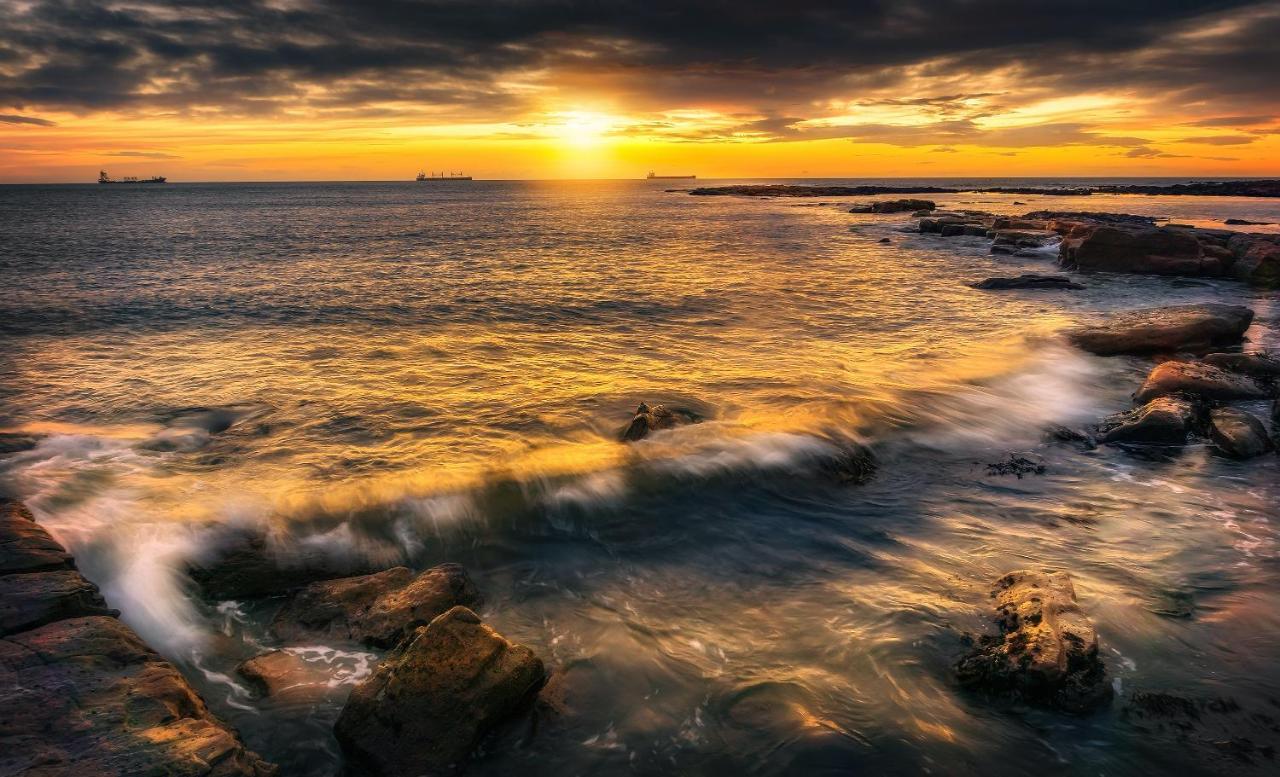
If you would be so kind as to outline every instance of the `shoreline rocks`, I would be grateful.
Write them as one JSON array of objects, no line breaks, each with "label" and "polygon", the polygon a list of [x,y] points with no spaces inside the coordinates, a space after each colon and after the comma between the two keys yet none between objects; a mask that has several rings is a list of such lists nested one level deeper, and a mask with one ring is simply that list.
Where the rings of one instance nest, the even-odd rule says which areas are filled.
[{"label": "shoreline rocks", "polygon": [[1069,277],[1056,275],[1024,274],[1016,277],[992,277],[979,282],[969,284],[972,288],[986,290],[1013,290],[1020,289],[1043,290],[1082,290],[1084,286],[1073,282]]},{"label": "shoreline rocks", "polygon": [[74,571],[74,560],[37,524],[21,503],[0,499],[0,567],[4,572],[0,603],[5,612],[45,613],[39,618],[6,619],[0,651],[0,773],[115,775],[154,774],[219,777],[271,777],[277,768],[245,748],[236,733],[212,715],[199,696],[176,668],[149,648],[106,607],[95,587]]},{"label": "shoreline rocks", "polygon": [[639,441],[654,432],[699,422],[701,418],[691,410],[658,404],[651,406],[642,402],[638,407],[632,420],[619,434],[620,441],[627,442]]},{"label": "shoreline rocks", "polygon": [[1218,408],[1211,411],[1209,425],[1209,437],[1221,454],[1234,459],[1247,459],[1261,455],[1271,450],[1273,446],[1268,436],[1266,428],[1261,421],[1249,413],[1233,408]]},{"label": "shoreline rocks", "polygon": [[1207,351],[1217,347],[1240,343],[1254,316],[1252,309],[1241,306],[1210,303],[1198,305],[1184,305],[1136,310],[1115,314],[1103,323],[1081,326],[1066,331],[1067,339],[1080,349],[1102,356],[1129,354],[1173,353],[1179,351]]},{"label": "shoreline rocks", "polygon": [[348,773],[355,776],[435,774],[457,769],[484,735],[530,701],[546,678],[543,663],[529,648],[509,641],[481,622],[475,613],[464,607],[455,607],[412,632],[369,678],[355,688],[336,722],[335,733],[346,757]]},{"label": "shoreline rocks", "polygon": [[984,193],[1065,196],[1086,196],[1094,193],[1195,196],[1280,197],[1280,180],[1202,182],[1168,185],[1099,185],[1083,187],[1007,187],[961,188],[921,186],[917,187],[813,185],[757,184],[720,186],[667,191],[687,191],[692,195],[783,196],[826,196],[928,193]]},{"label": "shoreline rocks", "polygon": [[446,563],[431,568],[416,576],[406,567],[398,567],[368,575],[312,583],[294,592],[273,619],[271,630],[280,639],[288,641],[339,639],[384,648],[392,647],[410,630],[429,623],[437,616],[456,606],[478,607],[483,601],[480,593],[463,568],[458,564]]},{"label": "shoreline rocks", "polygon": [[310,547],[273,547],[265,535],[255,531],[232,529],[219,538],[209,557],[192,560],[187,567],[188,575],[206,598],[217,601],[267,596],[281,593],[313,582],[375,572],[366,561],[357,557]]},{"label": "shoreline rocks", "polygon": [[1203,409],[1199,404],[1185,397],[1169,397],[1157,397],[1139,408],[1112,416],[1101,424],[1099,430],[1102,434],[1099,441],[1105,444],[1122,444],[1179,447],[1185,445],[1189,437],[1201,428],[1204,414]]},{"label": "shoreline rocks", "polygon": [[899,199],[895,200],[880,201],[853,207],[849,213],[860,213],[883,214],[905,212],[932,211],[936,209],[936,205],[933,201],[917,199]]},{"label": "shoreline rocks", "polygon": [[1008,695],[1073,712],[1086,712],[1106,702],[1112,697],[1094,628],[1077,603],[1070,577],[1064,572],[1015,571],[998,579],[991,593],[996,609],[995,623],[1000,633],[981,637],[979,644],[956,664],[957,678],[964,688]]},{"label": "shoreline rocks", "polygon": [[1266,398],[1270,393],[1250,378],[1221,370],[1211,365],[1198,362],[1168,361],[1157,365],[1149,374],[1142,386],[1134,395],[1136,402],[1145,403],[1159,397],[1175,394],[1184,394],[1217,401]]}]

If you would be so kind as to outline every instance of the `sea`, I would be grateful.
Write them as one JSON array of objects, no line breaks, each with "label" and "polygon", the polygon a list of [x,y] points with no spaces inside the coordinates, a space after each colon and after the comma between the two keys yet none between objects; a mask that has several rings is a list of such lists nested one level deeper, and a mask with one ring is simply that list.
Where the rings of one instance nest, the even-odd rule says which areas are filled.
[{"label": "sea", "polygon": [[[275,546],[332,548],[378,566],[462,563],[485,596],[481,618],[573,679],[575,714],[554,720],[526,711],[481,743],[469,774],[1021,775],[1274,774],[1280,732],[1280,456],[1233,462],[1197,442],[1176,456],[1144,456],[1046,439],[1052,425],[1083,429],[1129,406],[1151,360],[1088,356],[1063,342],[1063,329],[1132,308],[1208,301],[1249,305],[1257,313],[1244,350],[1280,349],[1280,297],[1230,280],[1087,274],[1082,291],[979,291],[967,284],[990,276],[1059,271],[1054,247],[1021,257],[991,256],[987,239],[915,234],[909,215],[850,214],[850,205],[878,198],[690,197],[683,189],[748,181],[480,181],[434,182],[0,186],[0,432],[35,441],[0,454],[0,488],[25,501],[132,627],[192,680],[213,710],[286,775],[337,775],[343,766],[331,727],[351,686],[369,675],[381,654],[356,644],[281,644],[266,627],[281,600],[204,602],[184,572],[228,525],[267,532]],[[1109,707],[1081,716],[978,695],[959,688],[951,667],[978,635],[991,632],[991,582],[1017,568],[1066,570],[1097,632],[1115,696]],[[1037,210],[1131,212],[1196,226],[1276,232],[1273,226],[1225,227],[1226,218],[1280,223],[1277,200],[1224,197],[1064,196],[965,193],[925,195],[942,206],[1014,214]],[[325,690],[302,701],[258,699],[234,669],[242,659],[282,646],[307,659]],[[706,420],[626,444],[617,437],[641,402],[691,408]],[[775,180],[784,183],[992,186],[1150,183],[1151,179]],[[831,478],[829,464],[853,443],[868,446],[878,463],[874,479],[858,485]],[[1134,702],[1145,693],[1192,699],[1196,716],[1155,718]],[[1011,455],[1043,465],[1043,473],[999,474]]]}]

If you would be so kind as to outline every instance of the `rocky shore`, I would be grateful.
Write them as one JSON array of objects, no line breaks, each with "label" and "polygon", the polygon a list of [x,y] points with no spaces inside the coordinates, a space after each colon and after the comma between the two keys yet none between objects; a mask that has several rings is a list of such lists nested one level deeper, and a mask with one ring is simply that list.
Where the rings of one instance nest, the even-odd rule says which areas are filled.
[{"label": "rocky shore", "polygon": [[1081,196],[1093,194],[1186,195],[1205,196],[1268,197],[1280,197],[1280,180],[1247,180],[1242,181],[1208,182],[1162,185],[1096,185],[1084,187],[997,187],[975,188],[891,186],[862,185],[858,186],[820,185],[754,184],[695,188],[687,190],[689,194],[703,196],[796,197],[861,196],[888,194],[916,194],[995,193],[1028,195]]}]

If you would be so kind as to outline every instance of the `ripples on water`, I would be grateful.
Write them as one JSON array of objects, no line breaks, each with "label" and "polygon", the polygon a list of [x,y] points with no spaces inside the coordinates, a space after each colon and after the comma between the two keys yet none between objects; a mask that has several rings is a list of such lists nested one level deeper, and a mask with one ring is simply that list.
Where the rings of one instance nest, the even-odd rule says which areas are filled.
[{"label": "ripples on water", "polygon": [[[1048,269],[1049,260],[989,257],[984,240],[898,233],[906,218],[852,215],[839,203],[688,197],[649,183],[476,183],[463,189],[399,184],[0,188],[0,264],[7,292],[0,301],[0,427],[46,435],[38,447],[3,461],[4,479],[69,546],[126,620],[189,672],[217,710],[290,774],[332,774],[338,756],[327,731],[346,691],[373,659],[350,645],[297,646],[334,681],[320,698],[286,704],[255,703],[231,674],[236,660],[264,645],[269,603],[195,604],[173,571],[222,523],[265,525],[286,541],[323,543],[392,563],[463,562],[488,598],[482,616],[579,680],[587,714],[561,727],[509,731],[486,746],[474,772],[559,774],[606,770],[696,773],[1124,773],[1237,767],[1125,720],[1122,701],[1089,718],[992,705],[957,692],[948,670],[967,632],[985,627],[988,582],[1013,567],[1050,565],[1071,570],[1118,687],[1235,698],[1244,708],[1278,714],[1280,630],[1275,528],[1278,459],[1229,463],[1196,446],[1170,462],[1042,443],[1045,424],[1081,425],[1126,406],[1146,367],[1140,360],[1092,358],[1061,346],[1054,331],[1111,309],[1208,300],[1249,303],[1259,313],[1249,348],[1277,345],[1275,298],[1225,281],[1183,286],[1172,279],[1090,276],[1086,292],[980,292],[964,284],[987,276]],[[1208,226],[1227,216],[1280,222],[1274,203],[1226,198],[1062,197],[938,195],[941,204],[1013,213],[1042,208],[1140,212]],[[627,447],[613,439],[641,399],[697,406],[711,420]],[[881,462],[878,477],[863,487],[836,486],[819,473],[846,440],[869,442]],[[1048,474],[1019,479],[988,474],[986,466],[1012,451],[1043,458]]]}]

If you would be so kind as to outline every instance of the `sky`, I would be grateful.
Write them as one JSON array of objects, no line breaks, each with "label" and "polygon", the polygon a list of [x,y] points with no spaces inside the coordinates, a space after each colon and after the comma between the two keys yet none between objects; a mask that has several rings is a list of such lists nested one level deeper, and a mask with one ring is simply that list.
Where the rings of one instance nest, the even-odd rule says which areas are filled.
[{"label": "sky", "polygon": [[151,0],[0,0],[0,182],[92,182],[101,168],[115,176],[165,174],[172,180],[397,180],[426,171],[462,171],[480,178],[637,178],[650,171],[701,177],[1066,176],[1280,176],[1280,2],[936,0],[736,2],[477,0],[253,0],[158,2]]}]

